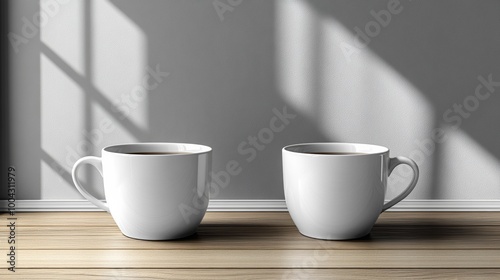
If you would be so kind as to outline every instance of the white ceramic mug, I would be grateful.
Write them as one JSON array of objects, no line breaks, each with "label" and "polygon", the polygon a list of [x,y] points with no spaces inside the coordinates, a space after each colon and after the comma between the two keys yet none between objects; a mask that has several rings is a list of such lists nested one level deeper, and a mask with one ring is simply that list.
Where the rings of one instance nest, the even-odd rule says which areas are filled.
[{"label": "white ceramic mug", "polygon": [[[419,174],[418,167],[414,161],[405,157],[389,158],[389,148],[374,145],[347,143],[309,143],[286,146],[282,149],[284,187],[286,202],[290,214],[299,231],[306,236],[320,239],[337,240],[360,238],[368,234],[381,213],[405,198],[414,188],[417,182]],[[413,177],[407,188],[399,195],[390,201],[384,204],[384,200],[387,186],[387,178],[398,164],[408,164],[413,170]]]},{"label": "white ceramic mug", "polygon": [[[164,240],[181,238],[194,234],[208,207],[211,165],[211,148],[204,145],[175,143],[139,143],[109,146],[102,149],[102,158],[90,156],[82,158],[75,163],[72,171],[72,175],[75,186],[82,195],[91,202],[102,209],[110,212],[114,220],[124,235],[132,238],[148,240]],[[103,177],[106,202],[102,202],[90,194],[82,187],[77,178],[78,169],[85,163],[90,164],[97,168]]]}]

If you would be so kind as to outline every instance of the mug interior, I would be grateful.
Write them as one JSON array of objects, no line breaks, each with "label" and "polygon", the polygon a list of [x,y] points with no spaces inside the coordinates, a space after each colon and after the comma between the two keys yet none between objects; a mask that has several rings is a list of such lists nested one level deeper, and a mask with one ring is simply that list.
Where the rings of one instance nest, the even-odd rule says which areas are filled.
[{"label": "mug interior", "polygon": [[213,150],[209,147],[204,145],[184,143],[135,143],[131,144],[126,144],[114,145],[106,147],[102,150],[111,153],[125,154],[138,153],[172,153],[181,152],[191,154],[196,154],[207,153]]},{"label": "mug interior", "polygon": [[[350,143],[305,143],[301,144],[296,144],[287,146],[283,148],[284,151],[307,154],[322,156],[326,155],[331,156],[357,156],[365,154],[380,154],[388,152],[390,150],[388,148],[381,146],[368,144]],[[345,154],[317,154],[314,153],[347,153]]]}]

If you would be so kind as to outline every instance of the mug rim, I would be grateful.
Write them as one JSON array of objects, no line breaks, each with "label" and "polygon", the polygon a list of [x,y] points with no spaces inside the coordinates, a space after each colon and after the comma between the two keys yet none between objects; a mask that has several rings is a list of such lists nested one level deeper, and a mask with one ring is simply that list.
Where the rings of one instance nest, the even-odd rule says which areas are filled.
[{"label": "mug rim", "polygon": [[[371,155],[379,155],[389,153],[389,148],[380,145],[360,143],[344,142],[312,142],[308,143],[300,143],[288,145],[283,147],[282,151],[294,154],[298,154],[308,156],[315,156],[326,157],[324,156],[339,157],[364,156]],[[343,151],[346,152],[359,152],[359,154],[317,154],[305,151],[291,150],[293,148],[309,147],[317,146],[345,146],[350,145],[355,147],[359,147],[363,149],[362,151]],[[375,151],[366,151],[366,149],[372,149]],[[342,152],[341,150],[337,152]]]},{"label": "mug rim", "polygon": [[[138,142],[136,143],[124,143],[109,145],[103,148],[102,149],[102,153],[108,153],[117,155],[130,156],[141,156],[139,157],[150,156],[154,157],[163,156],[169,157],[176,156],[182,156],[199,155],[208,153],[212,152],[212,148],[209,146],[200,144],[192,143],[165,142]],[[168,154],[132,154],[125,152],[109,150],[115,148],[129,148],[141,146],[143,147],[150,146],[168,146],[166,145],[177,146],[190,146],[202,148],[199,150],[185,150],[186,153]],[[182,152],[184,151],[180,150],[176,152]],[[161,152],[160,150],[156,152]],[[175,152],[177,151],[170,151]]]}]

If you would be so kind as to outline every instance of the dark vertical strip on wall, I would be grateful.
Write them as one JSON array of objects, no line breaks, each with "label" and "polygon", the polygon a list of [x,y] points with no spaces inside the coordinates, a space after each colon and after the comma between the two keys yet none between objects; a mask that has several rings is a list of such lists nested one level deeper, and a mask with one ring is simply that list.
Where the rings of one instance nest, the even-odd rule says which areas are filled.
[{"label": "dark vertical strip on wall", "polygon": [[11,158],[10,155],[10,130],[9,93],[10,89],[9,84],[9,42],[8,38],[9,26],[9,0],[2,0],[0,3],[0,36],[2,37],[0,45],[0,127],[1,131],[0,136],[0,151],[2,180],[0,183],[0,199],[7,199],[7,169],[10,163]]}]

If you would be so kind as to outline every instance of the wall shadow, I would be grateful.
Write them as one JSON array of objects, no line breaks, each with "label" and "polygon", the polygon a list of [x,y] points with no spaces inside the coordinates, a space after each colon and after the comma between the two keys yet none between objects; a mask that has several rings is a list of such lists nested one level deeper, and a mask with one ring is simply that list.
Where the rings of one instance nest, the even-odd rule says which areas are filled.
[{"label": "wall shadow", "polygon": [[[483,149],[498,161],[500,160],[500,134],[494,132],[500,117],[500,98],[496,98],[497,88],[487,101],[482,101],[471,111],[457,112],[455,103],[468,109],[475,105],[471,98],[475,93],[476,87],[480,85],[479,76],[486,78],[492,73],[494,82],[500,80],[500,57],[498,51],[500,35],[497,30],[500,23],[496,13],[500,8],[498,1],[486,1],[479,3],[471,1],[440,1],[436,2],[416,1],[400,1],[401,12],[392,15],[388,21],[379,11],[387,11],[389,1],[384,0],[370,1],[336,1],[304,0],[323,19],[333,19],[343,25],[345,29],[350,31],[352,41],[345,42],[360,52],[372,52],[393,68],[415,87],[431,105],[435,114],[432,128],[439,127],[446,129],[457,123],[456,119],[459,115],[461,119],[459,128],[479,146],[465,146],[458,148],[467,150]],[[430,198],[449,198],[449,184],[444,191],[444,182],[459,175],[462,171],[449,164],[464,157],[444,148],[443,144],[435,143],[435,150],[430,157],[431,174],[424,174],[430,177],[429,191],[425,194]],[[380,28],[376,35],[367,35],[366,28],[370,22],[378,22],[373,14],[379,14],[386,22],[386,26],[378,24]],[[471,183],[462,183],[461,195],[472,194],[465,189],[472,189]],[[363,48],[354,42],[356,35],[367,46]],[[360,82],[370,84],[370,75]],[[443,115],[449,110],[453,111],[447,118]],[[323,67],[324,61],[320,61],[317,67]],[[484,86],[481,92],[488,92]],[[496,189],[500,186],[487,186]],[[413,139],[420,142],[425,139]],[[480,164],[489,164],[488,160]],[[364,35],[360,35],[358,27]]]},{"label": "wall shadow", "polygon": [[[10,149],[11,145],[10,140],[10,133],[11,129],[10,124],[10,99],[9,95],[10,91],[9,80],[9,49],[10,45],[8,40],[2,40],[0,47],[0,126],[2,130],[0,142],[0,148],[1,170],[5,172],[11,163]],[[0,34],[8,34],[10,28],[9,25],[9,1],[0,1]],[[0,184],[0,200],[3,200],[7,198],[7,184]]]},{"label": "wall shadow", "polygon": [[[40,59],[39,51],[40,37],[38,33],[31,33],[28,41],[23,35],[22,22],[23,16],[31,16],[39,10],[39,3],[35,1],[1,1],[0,14],[0,28],[4,37],[0,48],[1,64],[1,109],[1,127],[6,132],[2,134],[1,146],[2,158],[2,169],[5,173],[9,165],[16,166],[16,199],[39,199],[41,191],[40,186],[41,175],[40,166],[40,147],[41,143],[40,132]],[[11,44],[9,36],[10,32],[25,40],[30,43],[20,43],[16,40],[18,52]],[[6,184],[2,184],[0,197],[5,198],[6,192],[4,188]]]},{"label": "wall shadow", "polygon": [[[393,14],[387,27],[382,27],[378,35],[371,37],[366,48],[375,53],[394,68],[416,87],[433,106],[436,112],[436,125],[444,124],[443,113],[457,103],[462,103],[466,97],[473,94],[479,82],[477,77],[493,74],[493,80],[500,80],[500,56],[498,56],[498,41],[500,37],[498,30],[500,20],[496,15],[500,7],[500,3],[496,1],[483,1],[479,3],[472,1],[453,1],[449,0],[434,2],[401,0],[402,11],[398,14]],[[387,0],[368,1],[335,1],[305,0],[322,16],[335,18],[355,35],[355,26],[364,31],[367,23],[376,19],[369,13],[387,9]],[[493,155],[500,160],[500,134],[490,132],[496,130],[495,120],[500,120],[500,111],[495,109],[500,105],[500,98],[491,98],[486,102],[481,103],[477,113],[472,113],[470,118],[465,118],[460,128],[466,132]]]},{"label": "wall shadow", "polygon": [[[96,103],[120,126],[139,141],[190,142],[211,145],[214,150],[214,172],[224,170],[229,159],[238,161],[244,169],[240,175],[232,177],[226,188],[214,198],[283,199],[281,171],[281,148],[290,143],[326,141],[350,141],[349,137],[336,137],[336,131],[325,133],[325,127],[320,127],[319,110],[324,105],[322,69],[327,65],[324,55],[330,50],[323,48],[323,38],[317,29],[312,29],[312,86],[307,95],[316,111],[308,116],[292,105],[277,82],[278,63],[276,22],[277,6],[275,1],[245,1],[224,13],[222,21],[211,1],[150,1],[146,4],[135,1],[110,0],[112,4],[141,29],[147,40],[146,49],[147,65],[170,73],[167,80],[147,94],[147,117],[148,129],[141,128],[112,109],[114,104],[94,85],[93,60],[93,34],[98,27],[92,24],[91,5],[95,2],[86,1],[83,20],[87,23],[84,32],[84,53],[85,73],[81,74],[74,70],[55,52],[36,38],[30,44],[30,49],[37,48],[37,57],[29,51],[31,74],[40,77],[39,56],[41,52],[85,92],[84,115],[84,130],[91,131],[94,120],[91,104]],[[402,13],[392,16],[390,24],[372,39],[364,51],[372,52],[413,85],[431,105],[435,115],[433,125],[446,127],[441,114],[472,94],[478,84],[477,75],[500,74],[500,58],[497,54],[500,20],[496,14],[500,7],[500,3],[493,1],[474,2],[445,0],[438,2],[402,1]],[[67,184],[71,184],[69,173],[64,171],[64,164],[41,150],[40,125],[27,117],[18,122],[13,120],[9,105],[13,87],[8,74],[9,44],[6,40],[1,49],[2,128],[10,133],[20,123],[24,136],[36,135],[13,149],[8,136],[1,138],[2,168],[18,157],[23,157],[27,181],[23,184],[33,189],[20,193],[23,199],[40,198],[40,188],[30,187],[40,185],[40,160],[47,162]],[[321,19],[334,19],[354,34],[354,27],[362,27],[374,20],[370,12],[385,9],[388,1],[334,1],[304,0]],[[481,104],[480,108],[463,122],[461,129],[496,159],[500,159],[500,137],[495,120],[500,120],[500,98],[493,98]],[[256,158],[249,161],[250,155],[237,151],[240,145],[250,148],[249,140],[269,125],[269,120],[285,107],[297,117],[260,150],[255,148]],[[428,198],[440,198],[439,177],[447,158],[442,157],[442,147],[438,145],[432,158],[433,174],[424,174],[432,178],[432,190]],[[40,80],[31,83],[26,89],[37,94],[26,106],[36,117],[40,116]],[[2,29],[5,35],[10,29],[8,17],[9,1],[1,1]],[[40,10],[36,0],[31,7],[22,12],[30,15]],[[370,84],[370,72],[361,81]]]},{"label": "wall shadow", "polygon": [[[149,109],[150,141],[185,142],[203,143],[213,147],[213,172],[225,170],[227,161],[236,160],[242,165],[242,173],[231,178],[228,186],[219,194],[211,197],[219,199],[278,199],[283,198],[281,167],[281,148],[286,145],[300,142],[333,141],[319,130],[312,119],[308,119],[285,101],[276,86],[275,5],[274,1],[248,1],[223,14],[223,22],[218,16],[211,1],[151,1],[146,5],[133,1],[111,1],[144,31],[148,39],[148,66],[159,65],[171,74],[165,82],[149,93]],[[282,111],[284,106],[291,112],[297,115],[283,131],[275,134],[273,138],[262,151],[258,151],[256,158],[249,161],[251,155],[238,153],[238,146],[249,138],[258,134],[261,129],[268,127],[270,119],[275,115],[273,109]]]}]

